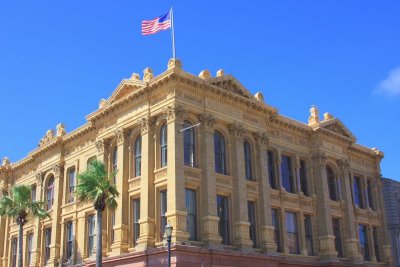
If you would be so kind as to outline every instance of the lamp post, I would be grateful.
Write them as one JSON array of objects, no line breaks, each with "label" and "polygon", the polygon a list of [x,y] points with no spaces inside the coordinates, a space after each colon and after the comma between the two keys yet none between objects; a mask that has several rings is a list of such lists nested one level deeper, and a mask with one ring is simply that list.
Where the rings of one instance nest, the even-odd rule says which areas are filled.
[{"label": "lamp post", "polygon": [[171,267],[171,239],[173,227],[168,223],[165,227],[165,232],[167,240],[168,246],[168,267]]}]

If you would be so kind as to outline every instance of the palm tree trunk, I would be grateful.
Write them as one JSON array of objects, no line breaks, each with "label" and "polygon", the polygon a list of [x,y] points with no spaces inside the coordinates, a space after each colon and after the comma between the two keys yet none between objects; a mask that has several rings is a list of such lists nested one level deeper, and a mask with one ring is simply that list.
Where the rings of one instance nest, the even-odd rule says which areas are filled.
[{"label": "palm tree trunk", "polygon": [[102,210],[100,209],[98,210],[97,211],[97,238],[96,257],[96,267],[101,267],[102,265]]},{"label": "palm tree trunk", "polygon": [[18,239],[19,237],[18,246],[18,267],[22,267],[23,265],[23,233],[23,224],[19,224],[19,234]]}]

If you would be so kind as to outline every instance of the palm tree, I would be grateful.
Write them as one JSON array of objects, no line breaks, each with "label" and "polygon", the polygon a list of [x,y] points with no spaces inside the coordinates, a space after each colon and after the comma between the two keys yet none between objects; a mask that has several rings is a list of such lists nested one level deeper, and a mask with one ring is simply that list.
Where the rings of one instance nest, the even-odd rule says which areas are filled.
[{"label": "palm tree", "polygon": [[79,200],[86,203],[93,203],[95,209],[97,213],[97,236],[96,259],[96,267],[102,267],[102,213],[107,205],[110,209],[114,209],[117,205],[116,198],[120,195],[112,181],[112,179],[116,173],[115,171],[108,176],[105,169],[104,163],[98,160],[93,160],[90,164],[88,169],[78,175],[78,182],[76,193]]},{"label": "palm tree", "polygon": [[26,185],[17,185],[12,187],[10,196],[7,192],[3,192],[4,195],[0,198],[0,216],[8,216],[14,218],[16,218],[16,222],[19,227],[18,242],[18,266],[21,267],[23,266],[23,226],[27,223],[29,214],[33,217],[37,217],[41,218],[50,217],[50,216],[42,207],[44,202],[38,201],[31,201],[31,187]]}]

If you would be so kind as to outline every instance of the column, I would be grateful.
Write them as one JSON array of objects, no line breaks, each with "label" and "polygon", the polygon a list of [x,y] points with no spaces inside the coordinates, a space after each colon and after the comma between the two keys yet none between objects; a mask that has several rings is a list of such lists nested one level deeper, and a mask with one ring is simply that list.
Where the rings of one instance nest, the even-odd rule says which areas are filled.
[{"label": "column", "polygon": [[206,114],[202,114],[198,116],[201,123],[201,138],[200,142],[201,156],[201,165],[203,178],[201,191],[201,195],[202,223],[202,240],[208,248],[220,247],[222,239],[219,234],[218,227],[219,218],[217,215],[217,209],[216,196],[217,198],[216,187],[215,160],[214,153],[214,118],[210,115]]},{"label": "column", "polygon": [[[108,170],[110,169],[108,165],[109,165],[109,141],[105,139],[100,139],[95,142],[96,150],[96,158],[104,163],[107,175],[109,173]],[[102,252],[103,256],[106,256],[108,251],[109,242],[108,241],[107,223],[108,213],[108,209],[105,209],[102,214],[102,238],[103,242],[102,245]],[[82,228],[82,229],[81,233],[85,231],[85,228]],[[85,223],[81,226],[81,227],[85,227]],[[96,241],[94,246],[96,246]]]},{"label": "column", "polygon": [[304,219],[304,215],[303,211],[300,211],[298,214],[299,219],[298,220],[299,242],[300,250],[300,254],[307,256],[308,254],[307,246],[306,241],[305,230]]},{"label": "column", "polygon": [[118,205],[115,210],[115,215],[114,236],[114,241],[111,247],[112,255],[119,255],[128,251],[128,217],[127,215],[129,210],[128,187],[128,163],[129,165],[127,154],[128,156],[128,136],[126,130],[122,129],[118,129],[115,133],[117,144],[117,172],[115,180],[117,189],[119,193],[117,200]]},{"label": "column", "polygon": [[337,254],[338,254],[335,248],[335,242],[334,244],[335,237],[333,233],[331,212],[329,195],[329,191],[327,179],[326,168],[326,162],[327,156],[323,152],[317,151],[313,153],[312,157],[315,179],[316,192],[317,200],[317,223],[319,238],[320,252],[320,256],[323,261],[338,261]]},{"label": "column", "polygon": [[357,231],[353,205],[352,194],[353,187],[352,186],[352,178],[351,171],[349,161],[341,159],[337,161],[339,168],[339,174],[342,179],[341,187],[342,191],[343,205],[344,210],[343,217],[343,237],[344,245],[343,249],[344,255],[349,261],[356,263],[361,262],[363,256],[359,253],[358,246],[359,241],[357,237]]},{"label": "column", "polygon": [[183,112],[182,108],[178,106],[169,106],[166,111],[167,119],[167,143],[168,147],[167,152],[167,175],[168,179],[167,188],[167,212],[166,214],[168,222],[173,226],[172,239],[173,243],[184,243],[188,241],[189,235],[186,224],[187,222],[187,213],[185,205],[185,188],[184,165],[184,159],[183,136],[179,131],[182,128],[183,122],[182,118]]},{"label": "column", "polygon": [[51,218],[52,216],[52,223],[50,253],[50,257],[47,264],[49,266],[58,266],[59,261],[60,257],[60,241],[61,235],[60,222],[61,206],[62,202],[63,184],[64,177],[63,176],[63,166],[59,165],[60,164],[56,164],[52,166],[52,171],[54,175],[54,205],[53,203]]},{"label": "column", "polygon": [[247,250],[252,248],[252,241],[250,240],[249,231],[250,224],[248,220],[247,194],[246,187],[246,178],[245,176],[243,135],[245,131],[240,125],[232,124],[229,127],[229,134],[230,132],[232,146],[231,153],[234,164],[232,164],[233,189],[232,202],[234,208],[232,210],[234,222],[234,245],[240,250]]},{"label": "column", "polygon": [[[4,216],[0,218],[0,253],[1,251],[0,258],[1,256],[0,262],[0,266],[8,266],[7,263],[8,258],[7,249],[7,244],[9,236],[8,226],[9,222],[9,218],[8,218]],[[0,177],[5,180],[2,181],[0,180],[2,190],[3,190],[7,191],[9,187],[8,186],[6,177]]]},{"label": "column", "polygon": [[[77,237],[75,242],[76,244],[75,254],[76,256],[76,263],[83,263],[83,260],[87,258],[88,256],[88,233],[86,227],[87,222],[85,214],[85,212],[80,212],[77,217],[76,220],[77,221],[76,226],[75,232]],[[96,243],[95,241],[95,245],[96,247]],[[105,243],[107,242],[102,242]]]},{"label": "column", "polygon": [[139,123],[141,127],[141,135],[142,149],[140,187],[141,185],[140,198],[140,217],[139,221],[140,225],[140,235],[137,241],[136,250],[143,250],[155,246],[155,205],[154,201],[155,197],[154,195],[155,191],[154,186],[154,166],[155,161],[154,146],[154,132],[155,122],[154,118],[148,117],[140,119]]},{"label": "column", "polygon": [[300,171],[300,157],[297,155],[296,154],[294,166],[295,171],[296,183],[296,187],[297,191],[295,191],[299,194],[303,194],[302,190],[301,189]]},{"label": "column", "polygon": [[270,192],[271,188],[270,187],[267,169],[268,164],[267,153],[268,138],[265,134],[261,133],[254,133],[253,135],[256,142],[255,151],[255,173],[259,188],[259,193],[258,210],[260,226],[260,246],[263,251],[268,254],[274,254],[277,248],[277,244],[275,244],[274,237],[274,228],[272,225],[271,211],[271,207],[270,203],[271,201]]},{"label": "column", "polygon": [[374,245],[374,241],[373,234],[372,225],[368,225],[367,235],[368,241],[368,246],[370,253],[370,258],[372,262],[376,262],[377,261],[375,251]]},{"label": "column", "polygon": [[363,194],[365,206],[365,209],[369,209],[370,207],[369,208],[368,192],[368,188],[367,179],[366,177],[362,177],[362,182]]}]

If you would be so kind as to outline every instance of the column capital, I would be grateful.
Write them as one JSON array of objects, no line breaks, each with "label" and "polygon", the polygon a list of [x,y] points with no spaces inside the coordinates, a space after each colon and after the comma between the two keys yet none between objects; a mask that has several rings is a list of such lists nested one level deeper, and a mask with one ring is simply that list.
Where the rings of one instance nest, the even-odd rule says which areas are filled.
[{"label": "column capital", "polygon": [[162,112],[166,115],[168,123],[169,122],[177,120],[182,119],[184,111],[184,109],[180,106],[169,106]]},{"label": "column capital", "polygon": [[41,172],[37,172],[35,175],[36,180],[38,185],[40,186],[42,184],[43,180],[42,174]]},{"label": "column capital", "polygon": [[141,130],[141,134],[145,134],[151,131],[154,127],[156,119],[153,117],[144,117],[138,120],[138,124],[140,125]]},{"label": "column capital", "polygon": [[54,175],[59,176],[62,170],[62,165],[61,165],[57,163],[52,166],[52,170],[54,173]]},{"label": "column capital", "polygon": [[215,121],[215,119],[212,115],[204,113],[205,114],[200,114],[199,113],[198,118],[204,128],[209,130],[213,129]]},{"label": "column capital", "polygon": [[126,144],[126,143],[128,139],[128,133],[126,129],[120,128],[115,131],[114,134],[116,138],[117,143],[118,147],[120,145]]},{"label": "column capital", "polygon": [[339,168],[343,170],[348,169],[350,168],[350,164],[348,160],[346,159],[339,159],[338,158],[337,163],[339,167]]},{"label": "column capital", "polygon": [[234,123],[236,124],[231,124],[228,126],[229,134],[234,137],[241,138],[242,138],[244,134],[246,131],[242,125],[238,124]]},{"label": "column capital", "polygon": [[326,164],[327,157],[325,153],[323,152],[317,151],[312,154],[312,159],[315,163]]},{"label": "column capital", "polygon": [[262,145],[268,145],[269,139],[269,137],[264,133],[258,132],[256,132],[252,134],[257,144]]},{"label": "column capital", "polygon": [[98,153],[102,153],[104,152],[107,145],[108,141],[104,139],[98,139],[100,140],[96,140],[95,143],[96,149]]}]

